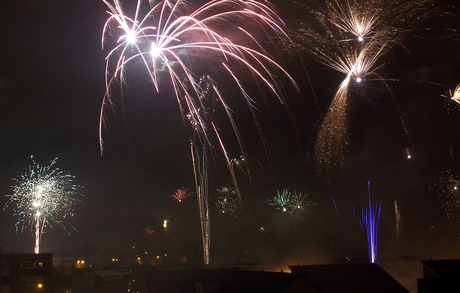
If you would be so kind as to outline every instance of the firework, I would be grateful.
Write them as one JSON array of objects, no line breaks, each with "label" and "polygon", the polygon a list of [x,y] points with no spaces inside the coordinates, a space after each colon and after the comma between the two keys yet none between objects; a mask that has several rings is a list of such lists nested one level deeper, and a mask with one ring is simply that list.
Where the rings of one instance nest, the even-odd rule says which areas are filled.
[{"label": "firework", "polygon": [[334,207],[336,211],[337,214],[338,212],[338,211],[336,203],[332,196],[333,195],[330,196],[333,203]]},{"label": "firework", "polygon": [[440,196],[444,199],[445,203],[444,208],[446,215],[448,219],[453,226],[457,226],[460,225],[460,177],[456,174],[452,172],[449,168],[448,170],[443,171],[439,177],[439,182],[435,182],[440,185]]},{"label": "firework", "polygon": [[450,99],[460,104],[460,84],[458,85],[457,86],[454,91],[449,91]]},{"label": "firework", "polygon": [[273,206],[277,209],[279,209],[283,211],[284,212],[288,211],[289,204],[291,195],[293,195],[288,190],[284,189],[281,193],[278,191],[276,196],[272,197],[274,198],[268,200],[270,206],[271,205]]},{"label": "firework", "polygon": [[230,164],[233,166],[236,166],[244,175],[248,176],[248,175],[245,169],[245,164],[246,164],[244,156],[240,156],[238,157],[233,158],[230,160]]},{"label": "firework", "polygon": [[237,193],[236,190],[231,187],[225,186],[223,186],[223,187],[217,190],[219,194],[219,196],[215,203],[218,209],[219,213],[237,217],[238,205]]},{"label": "firework", "polygon": [[21,227],[21,232],[27,227],[35,228],[35,245],[34,252],[39,253],[41,235],[46,227],[59,226],[68,231],[63,219],[74,216],[74,206],[82,202],[80,198],[85,196],[78,191],[82,187],[75,184],[75,177],[66,172],[54,167],[56,163],[57,158],[51,161],[50,165],[42,167],[34,161],[32,156],[33,164],[28,166],[27,172],[17,178],[12,179],[16,183],[12,187],[13,191],[13,195],[7,195],[9,198],[4,208],[12,206],[14,213],[18,220],[16,224],[17,228]]},{"label": "firework", "polygon": [[370,184],[368,181],[368,185],[369,199],[368,206],[362,209],[362,216],[360,222],[361,228],[365,227],[367,235],[368,248],[369,260],[372,263],[378,263],[377,235],[378,229],[378,223],[380,215],[381,207],[381,201],[375,204],[371,202],[370,195]]},{"label": "firework", "polygon": [[293,214],[305,211],[305,207],[313,205],[317,205],[317,203],[306,201],[308,194],[302,194],[301,192],[297,193],[296,192],[292,193],[285,188],[281,193],[278,191],[276,196],[268,200],[269,205],[271,205],[278,209],[282,210],[284,212],[288,212],[292,216]]},{"label": "firework", "polygon": [[193,195],[194,193],[195,192],[187,193],[188,189],[189,188],[185,189],[184,187],[182,187],[180,188],[174,192],[175,193],[171,195],[173,198],[179,202],[180,202],[184,199]]},{"label": "firework", "polygon": [[[441,98],[442,97],[446,99],[446,108],[448,112],[457,111],[458,109],[458,104],[460,104],[460,84],[458,84],[456,88],[453,90],[449,90],[447,94],[441,94]],[[453,101],[453,103],[450,102]]]},{"label": "firework", "polygon": [[154,226],[148,226],[142,231],[147,235],[152,236],[156,236],[157,234],[156,230],[155,230]]},{"label": "firework", "polygon": [[311,47],[319,45],[324,49],[324,43],[327,38],[336,40],[336,44],[341,44],[345,46],[349,43],[355,43],[351,46],[356,46],[368,42],[378,42],[382,44],[391,45],[400,44],[402,37],[408,34],[414,34],[416,29],[428,19],[436,15],[445,14],[440,6],[434,6],[432,0],[422,0],[408,1],[386,0],[377,1],[361,0],[324,0],[325,5],[321,5],[315,0],[306,0],[307,4],[299,4],[304,8],[310,18],[316,21],[319,27],[314,30],[303,23],[300,32],[300,39],[308,40],[315,42]]},{"label": "firework", "polygon": [[294,192],[290,198],[289,205],[291,215],[295,213],[299,213],[300,212],[305,211],[305,207],[308,207],[312,205],[317,205],[317,203],[306,201],[306,199],[308,196],[308,194],[303,194],[300,192],[298,193]]},{"label": "firework", "polygon": [[[319,127],[315,148],[315,158],[319,173],[324,174],[332,163],[342,163],[349,138],[348,131],[347,110],[349,106],[350,92],[350,86],[359,84],[365,76],[372,75],[379,80],[383,80],[376,72],[383,64],[379,62],[382,56],[386,54],[390,48],[398,44],[402,44],[401,40],[406,34],[411,33],[425,20],[439,13],[440,9],[431,5],[431,0],[402,1],[390,0],[375,1],[357,0],[325,0],[323,6],[316,1],[312,0],[304,4],[299,4],[305,8],[309,21],[313,19],[317,24],[301,24],[302,28],[292,37],[295,42],[295,50],[305,52],[323,64],[346,75],[341,83]],[[406,132],[403,117],[400,112],[400,118]]]}]

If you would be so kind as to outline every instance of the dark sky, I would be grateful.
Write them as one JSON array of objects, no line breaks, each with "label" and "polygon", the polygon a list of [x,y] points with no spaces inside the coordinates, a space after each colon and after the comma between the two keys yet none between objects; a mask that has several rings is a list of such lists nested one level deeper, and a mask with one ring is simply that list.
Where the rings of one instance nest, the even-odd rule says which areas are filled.
[{"label": "dark sky", "polygon": [[[23,173],[33,155],[42,165],[59,156],[57,166],[75,175],[85,194],[84,205],[76,207],[76,217],[68,221],[79,230],[67,236],[64,231],[48,229],[43,238],[43,250],[58,254],[71,254],[88,250],[121,250],[133,244],[146,226],[157,226],[165,218],[169,218],[179,241],[199,243],[199,219],[195,196],[179,204],[170,195],[182,185],[195,191],[189,143],[192,130],[183,122],[176,102],[167,88],[158,94],[137,80],[134,72],[125,99],[117,100],[114,113],[108,112],[109,129],[104,133],[104,154],[100,155],[98,135],[99,112],[104,92],[105,51],[101,50],[101,32],[107,16],[104,2],[95,0],[6,1],[1,2],[0,16],[0,194],[10,194],[13,177]],[[311,59],[305,59],[308,74],[289,64],[302,92],[299,96],[288,88],[290,107],[297,126],[292,125],[286,110],[274,97],[269,97],[269,105],[258,113],[271,160],[271,167],[248,110],[237,103],[235,108],[249,156],[248,160],[253,176],[250,181],[238,172],[242,193],[250,211],[246,217],[250,227],[268,226],[280,238],[286,238],[291,245],[304,251],[313,245],[321,250],[349,248],[365,249],[366,245],[355,239],[364,239],[357,217],[348,217],[354,204],[358,213],[367,200],[367,181],[371,180],[371,195],[374,200],[382,200],[381,239],[384,249],[394,252],[394,200],[401,205],[406,245],[404,253],[424,257],[459,257],[458,251],[446,256],[442,251],[451,252],[450,245],[457,243],[452,235],[458,227],[447,227],[442,199],[431,186],[441,171],[448,169],[459,172],[459,106],[448,102],[440,96],[460,83],[460,66],[459,17],[448,15],[428,25],[450,29],[429,31],[431,38],[445,37],[432,41],[407,37],[406,50],[398,47],[385,56],[385,65],[378,71],[384,78],[400,80],[388,82],[394,95],[394,100],[381,82],[363,82],[364,89],[350,105],[351,144],[343,168],[331,175],[328,182],[315,176],[310,153],[319,115],[317,103],[323,113],[343,77]],[[295,219],[283,219],[266,201],[283,188],[309,193],[309,200],[320,203],[306,215],[303,224],[294,226]],[[9,209],[0,213],[0,244],[6,252],[33,252],[33,237],[28,229],[22,234],[15,232],[15,219]],[[210,185],[211,209],[217,194],[215,190],[230,182],[224,162],[218,155],[210,167]],[[303,20],[300,13],[293,18],[294,5],[275,0],[281,16],[295,30],[295,25]],[[240,156],[238,149],[231,142],[228,146],[230,157]],[[223,220],[215,218],[213,229],[221,229]],[[403,115],[408,134],[404,132],[397,106]],[[280,232],[282,224],[290,229],[289,237]],[[410,148],[413,159],[406,160],[405,148]],[[336,200],[339,212],[335,212],[330,196]],[[127,6],[136,1],[125,1]],[[309,76],[314,93],[308,83]]]}]

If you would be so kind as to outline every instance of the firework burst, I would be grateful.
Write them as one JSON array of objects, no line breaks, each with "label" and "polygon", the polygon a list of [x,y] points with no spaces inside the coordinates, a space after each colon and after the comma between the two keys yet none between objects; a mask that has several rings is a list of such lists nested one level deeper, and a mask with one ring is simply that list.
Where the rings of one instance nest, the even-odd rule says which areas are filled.
[{"label": "firework burst", "polygon": [[268,204],[275,207],[275,208],[284,211],[282,212],[287,212],[292,216],[293,214],[305,211],[305,207],[313,205],[317,205],[317,203],[306,201],[308,194],[302,194],[301,192],[297,193],[295,192],[293,193],[284,188],[282,192],[278,191],[276,196],[268,200]]},{"label": "firework burst", "polygon": [[[309,20],[313,19],[316,24],[301,24],[302,28],[293,35],[295,50],[305,52],[318,61],[346,75],[345,76],[327,110],[318,129],[318,134],[314,150],[317,167],[320,175],[324,175],[332,163],[343,163],[348,137],[347,110],[349,106],[350,94],[350,86],[360,83],[366,75],[374,75],[378,81],[383,79],[375,72],[384,64],[379,61],[387,53],[389,49],[398,44],[403,45],[402,40],[405,35],[414,33],[415,29],[426,20],[433,16],[441,14],[440,8],[434,6],[431,0],[402,1],[390,0],[377,1],[355,0],[324,0],[324,6],[313,0],[301,5],[305,8]],[[405,124],[400,112],[401,121],[406,132]]]},{"label": "firework burst", "polygon": [[283,211],[283,212],[287,212],[288,210],[290,199],[292,194],[286,189],[284,189],[281,193],[278,191],[276,196],[272,197],[274,198],[268,200],[270,206],[271,205],[273,206],[277,209],[279,209]]},{"label": "firework burst", "polygon": [[238,203],[237,194],[236,190],[231,187],[227,186],[223,186],[223,187],[217,190],[219,194],[219,196],[215,202],[216,205],[220,214],[228,214],[226,215],[237,217],[238,207]]},{"label": "firework burst", "polygon": [[397,200],[395,200],[395,221],[396,237],[398,250],[401,236],[401,224],[402,220],[401,211],[399,207],[398,208]]},{"label": "firework burst", "polygon": [[[74,216],[74,206],[79,203],[82,203],[81,198],[85,196],[78,191],[82,187],[75,184],[75,177],[66,172],[54,167],[56,163],[57,158],[51,161],[50,165],[42,167],[34,161],[32,156],[33,164],[28,166],[27,172],[17,178],[12,179],[15,183],[12,195],[7,195],[9,198],[4,208],[11,206],[17,219],[16,227],[21,229],[21,232],[27,227],[35,228],[35,253],[39,253],[39,247],[41,235],[44,229],[48,225],[53,228],[57,225],[68,231],[64,221],[66,218]],[[75,227],[70,226],[73,230]]]},{"label": "firework burst", "polygon": [[[214,67],[220,69],[222,74],[228,76],[229,80],[233,81],[249,105],[254,107],[256,102],[250,98],[239,77],[241,67],[256,80],[267,88],[281,101],[285,102],[279,77],[283,76],[295,85],[294,80],[265,50],[250,31],[269,37],[273,34],[284,39],[288,38],[284,30],[284,24],[274,11],[268,5],[255,1],[213,0],[195,9],[191,3],[183,0],[171,1],[165,0],[151,5],[144,17],[139,17],[143,3],[139,0],[133,18],[124,14],[120,1],[114,0],[112,4],[104,0],[109,9],[109,17],[103,29],[103,45],[108,42],[108,35],[118,36],[106,58],[106,92],[101,109],[100,128],[101,148],[102,152],[102,134],[104,111],[107,104],[111,104],[111,91],[117,82],[121,87],[130,63],[141,63],[158,93],[160,91],[161,81],[165,76],[172,86],[178,103],[183,115],[188,115],[198,130],[205,134],[206,139],[210,139],[212,132],[205,116],[201,110],[200,96],[202,92],[199,76],[194,73],[198,63],[205,63],[210,68]],[[231,119],[231,111],[220,93],[217,98]]]},{"label": "firework burst", "polygon": [[449,169],[442,172],[439,177],[439,181],[435,182],[436,185],[439,185],[440,189],[440,195],[444,201],[444,209],[447,217],[450,223],[454,226],[460,226],[460,176]]},{"label": "firework burst", "polygon": [[193,195],[194,193],[195,192],[187,193],[188,189],[189,188],[185,189],[184,187],[182,187],[180,188],[174,192],[175,193],[171,195],[173,198],[179,202],[180,202],[184,199]]},{"label": "firework burst", "polygon": [[317,205],[317,203],[306,201],[306,199],[308,196],[308,194],[303,194],[300,192],[298,193],[294,192],[290,198],[289,205],[290,210],[290,214],[292,215],[296,213],[305,212],[305,208],[310,206],[313,205]]},{"label": "firework burst", "polygon": [[437,15],[445,14],[441,7],[434,5],[434,1],[430,0],[399,1],[395,0],[383,0],[379,1],[359,0],[324,0],[324,5],[315,0],[307,0],[305,4],[300,4],[307,12],[319,25],[319,34],[317,29],[314,30],[304,24],[301,32],[304,37],[319,43],[323,43],[326,38],[336,39],[339,45],[348,42],[354,42],[358,44],[370,41],[389,45],[400,44],[402,37],[408,34],[414,34],[416,29],[422,26],[425,21]]}]

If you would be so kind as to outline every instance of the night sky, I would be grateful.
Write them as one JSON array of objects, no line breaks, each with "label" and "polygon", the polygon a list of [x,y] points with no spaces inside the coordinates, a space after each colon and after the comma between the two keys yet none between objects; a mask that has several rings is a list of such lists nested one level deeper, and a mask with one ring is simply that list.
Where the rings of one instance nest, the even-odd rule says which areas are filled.
[{"label": "night sky", "polygon": [[[368,198],[367,183],[371,181],[371,196],[374,201],[382,200],[382,212],[379,225],[381,251],[386,256],[459,257],[459,226],[449,225],[444,209],[445,203],[434,183],[442,172],[448,169],[459,175],[459,132],[460,106],[441,97],[460,83],[460,17],[450,13],[427,23],[434,30],[424,31],[431,40],[407,36],[403,47],[395,47],[384,57],[385,65],[378,70],[393,92],[394,100],[382,81],[363,81],[362,90],[350,104],[350,143],[343,168],[335,169],[326,180],[316,177],[311,155],[316,130],[320,119],[342,79],[342,75],[303,55],[308,74],[290,60],[285,63],[302,91],[300,95],[287,85],[289,105],[294,122],[290,121],[286,107],[269,95],[267,105],[262,105],[258,114],[266,142],[265,149],[245,103],[230,87],[226,92],[235,96],[234,110],[248,153],[247,161],[252,175],[251,180],[236,171],[246,208],[245,220],[225,218],[215,212],[216,190],[231,182],[219,149],[209,168],[212,241],[219,256],[224,247],[221,243],[223,230],[234,231],[236,245],[266,241],[260,230],[261,225],[275,237],[278,251],[277,260],[324,262],[337,256],[337,251],[349,249],[366,250],[365,234],[359,227],[360,212]],[[115,110],[107,112],[108,129],[104,133],[104,153],[100,154],[98,134],[99,113],[105,89],[105,52],[101,47],[101,32],[107,17],[105,3],[96,0],[22,1],[5,0],[0,10],[0,195],[11,194],[12,178],[24,173],[32,155],[42,166],[58,156],[57,166],[75,175],[85,194],[84,205],[76,206],[76,216],[66,221],[76,227],[78,232],[48,229],[42,238],[42,251],[62,255],[117,252],[128,249],[146,237],[144,229],[151,226],[160,231],[163,219],[169,218],[174,241],[199,253],[201,237],[198,207],[195,195],[178,204],[170,195],[182,185],[195,192],[190,142],[193,131],[183,120],[171,89],[166,86],[157,95],[151,85],[141,82],[146,77],[140,72],[131,72],[124,100],[115,99]],[[6,252],[33,252],[34,240],[29,228],[17,234],[11,208],[0,213],[0,245]],[[267,200],[284,188],[309,194],[308,200],[319,203],[299,219],[289,217],[269,206]],[[290,30],[296,30],[300,22],[308,22],[294,5],[280,0],[273,3]],[[401,210],[402,222],[401,248],[396,249],[394,203],[396,199]],[[241,156],[233,136],[225,137],[230,158]],[[401,122],[398,107],[403,114],[407,135]],[[235,257],[234,262],[244,260],[244,252]],[[406,149],[410,150],[413,159],[406,159]],[[124,1],[125,6],[135,5],[135,1]],[[452,5],[455,0],[438,2]],[[338,212],[334,208],[331,197],[336,201]],[[246,258],[260,261],[263,257]],[[252,84],[249,77],[243,84]],[[7,199],[0,200],[2,208]],[[236,230],[244,230],[242,237]]]}]

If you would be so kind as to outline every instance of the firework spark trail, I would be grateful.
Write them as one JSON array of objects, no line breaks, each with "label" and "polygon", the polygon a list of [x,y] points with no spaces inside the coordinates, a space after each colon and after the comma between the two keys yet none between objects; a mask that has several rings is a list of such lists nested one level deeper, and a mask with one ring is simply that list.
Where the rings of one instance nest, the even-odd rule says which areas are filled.
[{"label": "firework spark trail", "polygon": [[195,184],[197,188],[197,197],[199,208],[200,218],[202,233],[203,254],[204,262],[207,266],[210,262],[210,255],[211,237],[209,213],[209,190],[207,168],[207,148],[208,148],[207,144],[201,144],[202,149],[201,156],[197,147],[191,138],[191,145],[192,161],[194,170],[195,180]]},{"label": "firework spark trail", "polygon": [[[210,230],[208,186],[207,161],[208,143],[207,134],[202,132],[196,119],[190,112],[187,117],[194,130],[195,134],[192,141],[197,140],[201,146],[201,156],[197,147],[192,145],[192,151],[196,151],[192,155],[195,173],[196,183],[196,188],[200,191],[199,206],[202,231],[204,258],[205,265],[210,263]],[[203,125],[211,125],[216,137],[224,155],[234,188],[235,193],[241,209],[241,214],[244,220],[243,202],[239,190],[234,171],[233,164],[241,160],[230,160],[219,133],[212,118],[211,113],[215,111],[214,101],[221,101],[228,114],[229,109],[223,100],[217,88],[216,84],[209,75],[200,78],[199,85],[199,107],[197,110],[202,113],[204,121]],[[236,130],[236,126],[230,114],[229,119],[239,139],[239,134]],[[241,149],[243,149],[240,138],[239,140]],[[239,168],[243,168],[240,164],[237,164]]]},{"label": "firework spark trail", "polygon": [[335,200],[333,199],[332,195],[330,196],[333,203],[334,207],[336,211],[337,214],[338,212],[338,211]]},{"label": "firework spark trail", "polygon": [[362,217],[360,221],[361,227],[365,227],[367,235],[368,248],[369,260],[372,263],[379,263],[378,256],[378,240],[377,236],[378,228],[378,223],[380,215],[381,207],[381,201],[375,204],[372,203],[370,197],[370,182],[368,182],[368,186],[369,198],[368,206],[362,209]]},{"label": "firework spark trail", "polygon": [[74,206],[79,203],[83,203],[80,198],[85,196],[78,191],[82,187],[75,184],[75,177],[66,172],[54,167],[57,159],[52,160],[48,166],[42,167],[34,161],[32,156],[33,164],[28,166],[27,171],[18,178],[12,178],[16,183],[13,187],[13,195],[7,195],[9,198],[3,209],[12,206],[14,213],[18,220],[16,224],[17,228],[21,227],[21,232],[27,227],[35,228],[35,253],[39,253],[40,239],[45,227],[49,225],[53,229],[55,224],[67,230],[63,219],[74,216]]},{"label": "firework spark trail", "polygon": [[[295,49],[311,54],[318,61],[346,75],[338,89],[318,129],[318,134],[315,146],[315,158],[319,175],[325,175],[332,164],[338,163],[343,164],[346,147],[348,143],[347,110],[349,106],[350,94],[349,89],[353,80],[359,83],[365,75],[374,74],[378,79],[382,80],[375,71],[383,65],[378,63],[382,56],[386,54],[390,48],[396,45],[403,45],[401,39],[407,34],[411,33],[426,20],[435,15],[442,13],[439,7],[433,6],[431,0],[402,1],[390,0],[375,1],[361,0],[326,0],[323,7],[316,1],[312,0],[305,4],[300,4],[311,18],[316,22],[316,26],[301,24],[302,28],[292,37],[296,44]],[[407,129],[403,120],[401,121],[407,135]]]},{"label": "firework spark trail", "polygon": [[349,89],[352,84],[360,83],[367,75],[375,74],[376,67],[375,64],[379,58],[385,51],[386,46],[376,46],[372,43],[365,46],[363,49],[342,55],[336,54],[334,59],[330,59],[327,65],[347,75],[340,85],[319,127],[315,147],[315,157],[319,166],[328,166],[333,162],[335,157],[339,157],[339,162],[343,162],[345,150],[345,146],[348,140],[348,135],[347,108],[349,96]]}]

